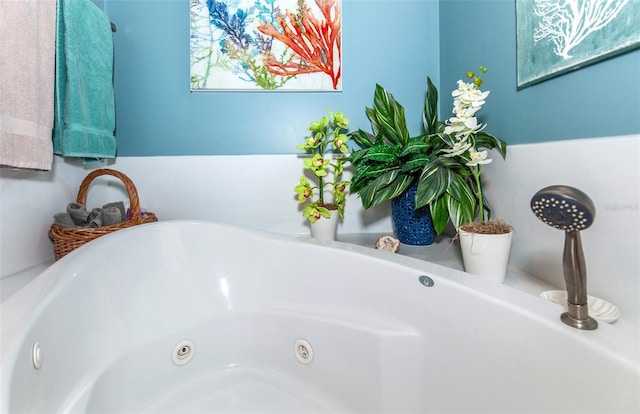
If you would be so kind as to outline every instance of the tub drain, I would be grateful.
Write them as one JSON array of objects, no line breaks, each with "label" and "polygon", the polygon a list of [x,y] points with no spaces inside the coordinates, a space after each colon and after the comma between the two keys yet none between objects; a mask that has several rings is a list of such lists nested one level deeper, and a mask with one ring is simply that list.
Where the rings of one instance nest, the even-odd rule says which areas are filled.
[{"label": "tub drain", "polygon": [[306,340],[302,339],[298,339],[295,344],[294,351],[296,357],[299,362],[306,365],[311,363],[313,359],[313,350],[310,344]]},{"label": "tub drain", "polygon": [[186,364],[191,361],[195,353],[195,344],[189,340],[185,340],[178,343],[174,348],[172,354],[172,360],[175,365],[181,366]]},{"label": "tub drain", "polygon": [[423,275],[422,274],[419,278],[419,282],[423,285],[427,287],[433,287],[435,283],[434,283],[433,279],[427,276]]}]

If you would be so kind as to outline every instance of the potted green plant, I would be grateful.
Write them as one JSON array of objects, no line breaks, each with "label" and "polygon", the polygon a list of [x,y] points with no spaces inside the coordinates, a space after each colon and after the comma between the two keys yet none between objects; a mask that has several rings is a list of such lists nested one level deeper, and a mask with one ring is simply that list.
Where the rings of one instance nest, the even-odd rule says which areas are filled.
[{"label": "potted green plant", "polygon": [[[504,141],[488,133],[483,129],[487,126],[478,122],[476,114],[484,104],[490,92],[479,89],[483,82],[482,75],[488,71],[485,67],[480,67],[478,74],[467,72],[470,83],[459,79],[457,89],[453,91],[454,102],[453,109],[454,116],[447,120],[443,133],[435,134],[446,144],[432,153],[428,162],[421,173],[416,198],[416,206],[429,204],[436,229],[441,231],[450,219],[458,231],[465,267],[468,272],[478,274],[500,282],[504,280],[511,241],[512,228],[508,224],[498,220],[490,220],[491,212],[483,190],[481,176],[484,166],[492,161],[488,156],[488,150],[496,149],[502,157],[506,157],[507,146]],[[495,243],[503,244],[503,251],[498,253],[499,259],[486,253],[486,249]],[[490,240],[481,240],[481,234],[489,234]]]},{"label": "potted green plant", "polygon": [[303,160],[304,170],[309,174],[301,176],[298,185],[294,188],[299,204],[305,204],[302,214],[311,224],[312,236],[325,240],[334,240],[336,236],[338,218],[344,217],[347,191],[351,182],[342,179],[345,163],[349,161],[345,154],[349,151],[346,144],[350,140],[347,134],[349,121],[342,112],[333,112],[329,109],[327,115],[316,121],[311,122],[308,128],[311,134],[305,138],[305,142],[296,147],[300,150],[305,151],[306,156]]},{"label": "potted green plant", "polygon": [[423,111],[423,132],[416,136],[411,137],[408,130],[404,108],[385,88],[377,84],[375,88],[373,106],[364,109],[370,122],[372,132],[367,132],[360,129],[350,134],[351,137],[361,148],[352,152],[350,159],[355,169],[350,191],[359,194],[365,210],[388,200],[392,200],[392,214],[394,231],[401,242],[406,244],[423,245],[431,244],[435,239],[435,232],[427,203],[416,204],[416,195],[424,168],[429,164],[432,154],[445,146],[438,134],[444,132],[445,124],[438,120],[437,110],[438,92],[431,79],[427,77],[427,91]]}]

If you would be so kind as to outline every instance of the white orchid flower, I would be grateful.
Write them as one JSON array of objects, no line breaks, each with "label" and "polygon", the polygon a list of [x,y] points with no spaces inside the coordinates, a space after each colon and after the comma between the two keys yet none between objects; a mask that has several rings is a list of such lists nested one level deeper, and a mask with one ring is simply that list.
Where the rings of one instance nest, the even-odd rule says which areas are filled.
[{"label": "white orchid flower", "polygon": [[479,106],[475,106],[477,107],[465,105],[463,103],[456,100],[454,103],[454,107],[452,112],[458,117],[470,117],[474,116],[477,111],[482,108]]},{"label": "white orchid flower", "polygon": [[453,117],[449,119],[449,123],[445,126],[444,133],[448,135],[455,135],[465,129],[464,122],[464,121],[458,118],[454,117]]},{"label": "white orchid flower", "polygon": [[465,125],[465,119],[451,118],[448,125],[446,125],[444,130],[445,134],[452,135],[456,138],[457,141],[466,141],[471,132]]},{"label": "white orchid flower", "polygon": [[454,134],[457,139],[466,141],[469,136],[478,132],[484,129],[485,125],[478,123],[475,115],[481,108],[490,91],[483,92],[474,84],[465,82],[459,79],[457,89],[452,92],[454,99],[453,113],[456,115],[449,119],[448,124],[445,128],[445,133],[450,134]]},{"label": "white orchid flower", "polygon": [[482,125],[478,125],[477,118],[475,117],[472,117],[464,119],[464,126],[469,130],[475,130],[481,126]]},{"label": "white orchid flower", "polygon": [[453,117],[449,119],[444,131],[446,134],[453,135],[459,140],[464,140],[466,141],[469,135],[476,133],[483,129],[486,126],[482,124],[478,124],[477,118],[473,117],[457,116],[459,117]]},{"label": "white orchid flower", "polygon": [[472,145],[469,142],[465,141],[457,141],[452,148],[448,149],[444,149],[440,150],[445,154],[442,156],[449,157],[453,157],[458,156],[462,154],[468,150]]},{"label": "white orchid flower", "polygon": [[458,116],[462,115],[462,117],[468,118],[476,116],[475,115],[475,113],[482,107],[466,107],[460,111]]},{"label": "white orchid flower", "polygon": [[469,154],[471,159],[465,165],[472,167],[481,164],[487,164],[492,162],[492,159],[487,158],[488,154],[488,150],[481,151],[477,151],[474,149],[470,149]]},{"label": "white orchid flower", "polygon": [[454,113],[457,108],[462,108],[471,107],[479,109],[485,103],[490,91],[480,91],[474,83],[466,83],[459,79],[458,84],[458,89],[453,91],[452,95],[454,98]]}]

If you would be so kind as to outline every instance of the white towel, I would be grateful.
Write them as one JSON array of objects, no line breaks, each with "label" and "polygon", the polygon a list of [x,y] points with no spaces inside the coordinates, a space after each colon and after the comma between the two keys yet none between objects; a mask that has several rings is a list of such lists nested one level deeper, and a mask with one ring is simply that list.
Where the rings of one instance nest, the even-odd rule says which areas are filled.
[{"label": "white towel", "polygon": [[52,133],[53,124],[54,66],[56,27],[56,0],[0,0],[0,27],[2,31],[0,38],[0,166],[41,170],[51,170],[53,158]]}]

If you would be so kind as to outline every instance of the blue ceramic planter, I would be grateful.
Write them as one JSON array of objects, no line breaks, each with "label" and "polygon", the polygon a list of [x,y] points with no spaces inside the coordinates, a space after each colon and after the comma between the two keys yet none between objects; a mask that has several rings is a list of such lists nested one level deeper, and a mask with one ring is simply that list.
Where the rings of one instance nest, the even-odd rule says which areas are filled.
[{"label": "blue ceramic planter", "polygon": [[402,244],[422,246],[434,243],[436,234],[428,206],[421,207],[420,209],[415,210],[415,196],[418,184],[414,184],[403,194],[391,200],[393,229],[396,236]]}]

